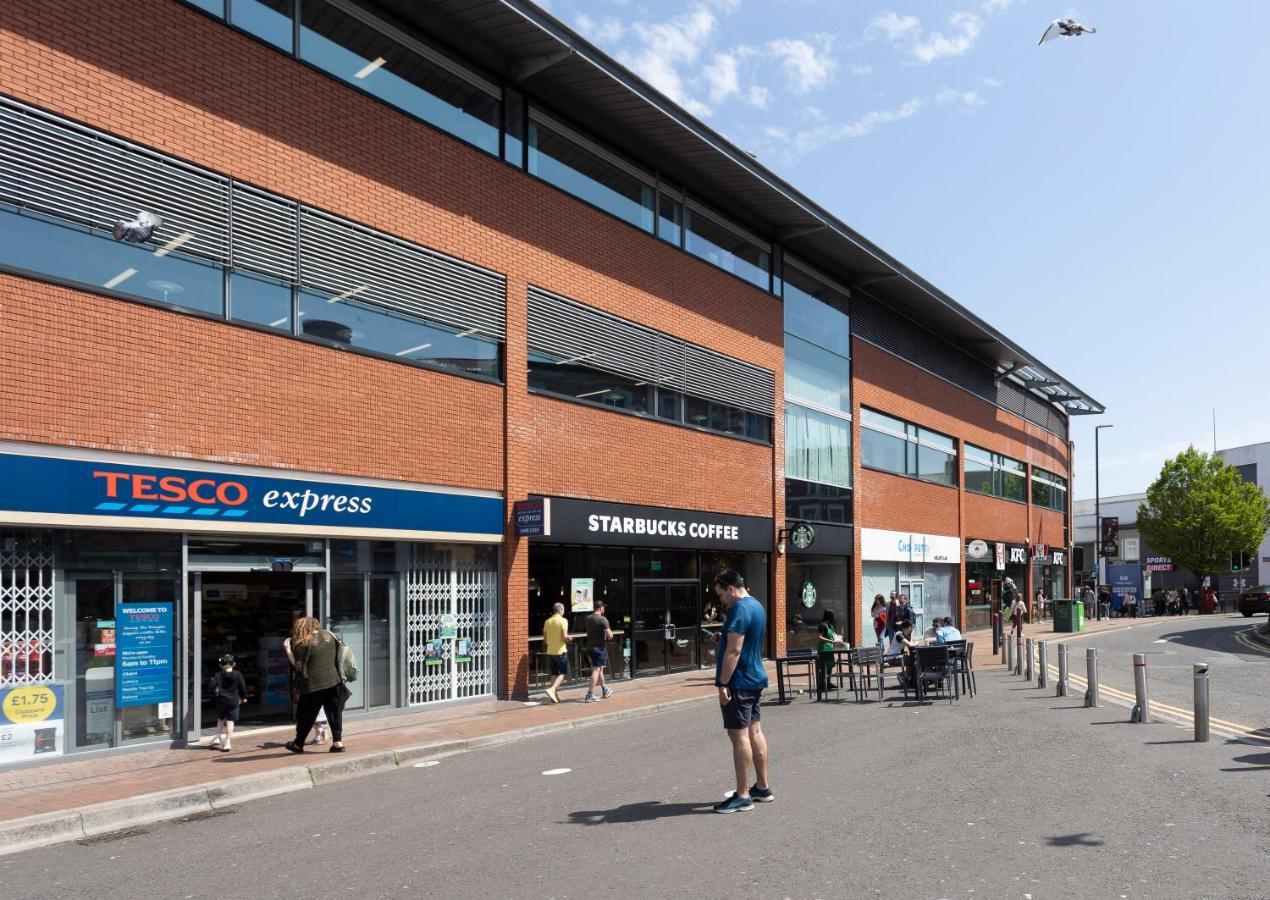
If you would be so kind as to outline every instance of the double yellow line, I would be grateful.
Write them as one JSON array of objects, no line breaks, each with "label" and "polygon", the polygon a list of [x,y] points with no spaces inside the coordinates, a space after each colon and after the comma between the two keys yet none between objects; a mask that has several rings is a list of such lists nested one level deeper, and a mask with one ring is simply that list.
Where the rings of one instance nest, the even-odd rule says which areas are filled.
[{"label": "double yellow line", "polygon": [[[1222,737],[1270,745],[1270,735],[1253,727],[1210,716],[1210,732]],[[1149,705],[1151,715],[1193,727],[1194,723],[1193,712],[1151,699]],[[1131,708],[1136,705],[1136,696],[1099,682],[1099,693]],[[1087,680],[1069,672],[1069,682],[1084,691],[1088,686]],[[1058,669],[1052,666],[1048,669],[1055,680],[1058,676]]]},{"label": "double yellow line", "polygon": [[1233,636],[1235,641],[1241,645],[1255,652],[1267,655],[1270,655],[1270,648],[1254,640],[1247,635],[1247,631],[1253,630],[1251,628],[1241,632],[1237,633]]}]

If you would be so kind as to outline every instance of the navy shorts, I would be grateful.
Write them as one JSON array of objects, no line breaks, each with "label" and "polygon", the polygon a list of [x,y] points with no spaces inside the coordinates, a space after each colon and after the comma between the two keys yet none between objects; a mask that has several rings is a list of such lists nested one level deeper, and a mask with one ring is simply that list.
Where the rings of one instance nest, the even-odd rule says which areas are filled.
[{"label": "navy shorts", "polygon": [[568,653],[557,655],[548,655],[549,674],[553,676],[568,676]]},{"label": "navy shorts", "polygon": [[239,722],[240,709],[239,704],[218,703],[217,711],[218,719],[222,721],[227,721],[235,723]]},{"label": "navy shorts", "polygon": [[760,702],[762,691],[743,691],[731,690],[731,699],[722,709],[724,725],[726,730],[741,730],[748,729],[751,725],[759,722],[761,717]]},{"label": "navy shorts", "polygon": [[593,648],[588,650],[591,664],[593,668],[605,668],[608,658],[606,649],[597,649]]}]

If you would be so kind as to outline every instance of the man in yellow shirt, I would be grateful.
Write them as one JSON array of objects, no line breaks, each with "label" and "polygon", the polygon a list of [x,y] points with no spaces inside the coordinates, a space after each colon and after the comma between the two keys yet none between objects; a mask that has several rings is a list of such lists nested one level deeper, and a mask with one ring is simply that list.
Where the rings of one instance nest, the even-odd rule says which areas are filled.
[{"label": "man in yellow shirt", "polygon": [[553,608],[554,613],[545,623],[543,631],[550,674],[554,676],[551,684],[546,691],[548,698],[554,703],[559,703],[557,691],[568,674],[568,661],[567,648],[572,639],[568,632],[568,623],[564,616],[564,604],[556,603]]}]

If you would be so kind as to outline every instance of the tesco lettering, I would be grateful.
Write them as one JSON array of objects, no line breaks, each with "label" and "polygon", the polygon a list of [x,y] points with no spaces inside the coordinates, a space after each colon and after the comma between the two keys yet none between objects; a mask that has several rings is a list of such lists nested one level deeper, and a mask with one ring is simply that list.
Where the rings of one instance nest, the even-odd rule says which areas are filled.
[{"label": "tesco lettering", "polygon": [[[106,498],[139,501],[157,501],[169,503],[190,503],[202,506],[238,507],[248,502],[250,494],[243,482],[210,477],[189,478],[176,475],[155,475],[108,471],[94,471],[93,478],[102,480]],[[374,498],[332,493],[319,493],[309,489],[295,491],[271,490],[262,495],[261,502],[266,509],[295,510],[300,518],[314,511],[330,511],[353,514],[370,514]]]}]

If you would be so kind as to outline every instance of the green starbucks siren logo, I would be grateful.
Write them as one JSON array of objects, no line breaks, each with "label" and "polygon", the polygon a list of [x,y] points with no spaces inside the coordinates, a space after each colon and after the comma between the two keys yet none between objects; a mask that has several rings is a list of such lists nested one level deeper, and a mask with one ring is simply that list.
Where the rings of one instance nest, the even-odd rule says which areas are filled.
[{"label": "green starbucks siren logo", "polygon": [[804,606],[808,608],[815,607],[817,600],[817,591],[812,581],[809,579],[803,583],[801,591],[801,600]]},{"label": "green starbucks siren logo", "polygon": [[815,529],[809,524],[804,522],[796,525],[790,532],[790,540],[792,545],[799,550],[806,550],[812,545],[815,539]]}]

